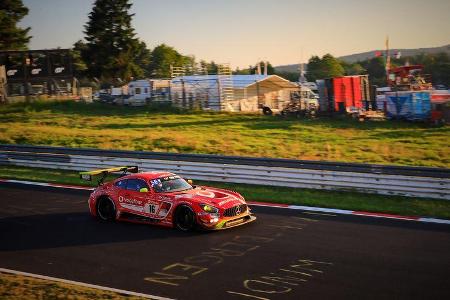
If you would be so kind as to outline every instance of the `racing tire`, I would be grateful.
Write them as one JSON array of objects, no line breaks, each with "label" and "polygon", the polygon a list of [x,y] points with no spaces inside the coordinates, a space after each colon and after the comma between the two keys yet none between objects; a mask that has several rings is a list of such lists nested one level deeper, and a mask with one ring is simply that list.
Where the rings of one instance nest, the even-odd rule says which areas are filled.
[{"label": "racing tire", "polygon": [[196,228],[197,224],[196,223],[195,213],[193,211],[189,206],[185,205],[180,205],[176,210],[174,216],[174,224],[176,228],[180,230],[185,232],[190,231]]},{"label": "racing tire", "polygon": [[102,220],[103,221],[114,221],[116,217],[116,210],[115,205],[111,199],[110,198],[102,197],[97,200],[96,207],[96,211],[98,218]]}]

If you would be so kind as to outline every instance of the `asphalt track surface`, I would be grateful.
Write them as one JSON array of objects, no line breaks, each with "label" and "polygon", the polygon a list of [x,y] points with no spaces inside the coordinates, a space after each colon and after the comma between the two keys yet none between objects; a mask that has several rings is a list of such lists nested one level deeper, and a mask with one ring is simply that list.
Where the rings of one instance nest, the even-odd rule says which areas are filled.
[{"label": "asphalt track surface", "polygon": [[187,299],[450,299],[450,225],[430,224],[407,221],[313,213],[276,208],[252,207],[258,219],[253,223],[223,231],[183,233],[176,230],[129,223],[103,223],[91,217],[87,209],[87,197],[90,192],[0,183],[0,267],[170,298]]}]

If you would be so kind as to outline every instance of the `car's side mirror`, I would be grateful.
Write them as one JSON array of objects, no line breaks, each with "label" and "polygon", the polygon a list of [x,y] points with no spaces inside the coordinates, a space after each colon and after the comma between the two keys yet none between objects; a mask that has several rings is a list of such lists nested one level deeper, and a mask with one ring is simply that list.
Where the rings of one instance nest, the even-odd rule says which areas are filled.
[{"label": "car's side mirror", "polygon": [[193,185],[193,180],[189,179],[186,181],[191,185]]},{"label": "car's side mirror", "polygon": [[142,188],[139,190],[139,192],[144,193],[148,192],[149,191],[148,188],[144,188],[146,187]]}]

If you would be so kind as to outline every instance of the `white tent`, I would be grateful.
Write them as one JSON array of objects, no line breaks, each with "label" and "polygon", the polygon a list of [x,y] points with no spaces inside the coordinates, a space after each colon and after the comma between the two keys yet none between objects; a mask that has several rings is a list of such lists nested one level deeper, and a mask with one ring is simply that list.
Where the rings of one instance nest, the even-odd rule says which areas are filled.
[{"label": "white tent", "polygon": [[[215,110],[238,111],[257,111],[261,104],[267,105],[273,108],[280,108],[285,102],[290,101],[290,92],[300,89],[298,85],[276,75],[231,75],[231,77],[227,77],[219,75],[203,75],[199,76],[183,76],[174,78],[171,82],[171,87],[172,99],[175,105],[183,107],[210,109]],[[223,97],[223,87],[232,88],[232,97]]]}]

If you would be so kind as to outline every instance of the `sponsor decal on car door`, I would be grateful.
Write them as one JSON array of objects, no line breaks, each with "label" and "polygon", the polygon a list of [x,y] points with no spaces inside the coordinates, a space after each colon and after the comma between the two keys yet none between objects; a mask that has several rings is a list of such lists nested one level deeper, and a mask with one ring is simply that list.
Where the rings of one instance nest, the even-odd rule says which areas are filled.
[{"label": "sponsor decal on car door", "polygon": [[145,213],[144,208],[147,201],[146,197],[148,196],[147,193],[139,191],[143,188],[148,188],[144,180],[136,179],[128,179],[126,185],[125,189],[121,189],[119,193],[119,204],[124,208],[132,212],[139,213]]}]

